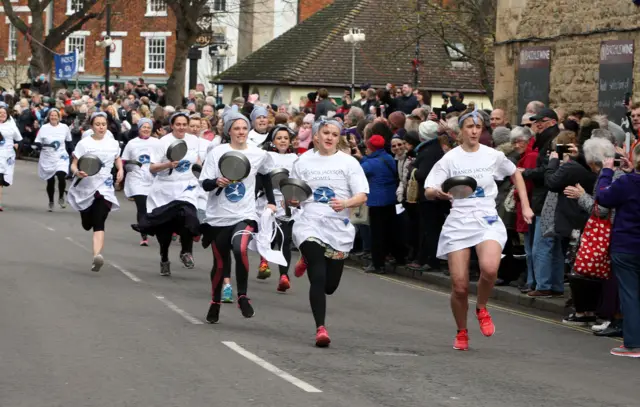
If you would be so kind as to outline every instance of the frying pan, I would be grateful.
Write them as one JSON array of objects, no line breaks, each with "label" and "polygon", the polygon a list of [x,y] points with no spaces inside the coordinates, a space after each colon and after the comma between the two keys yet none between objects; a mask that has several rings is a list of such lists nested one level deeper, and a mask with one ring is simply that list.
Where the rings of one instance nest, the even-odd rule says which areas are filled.
[{"label": "frying pan", "polygon": [[448,193],[452,195],[454,199],[463,199],[467,198],[472,195],[475,191],[477,187],[477,183],[475,179],[471,177],[465,176],[456,176],[448,179],[442,184],[442,188],[443,192]]},{"label": "frying pan", "polygon": [[[221,175],[232,182],[236,182],[241,181],[247,177],[251,170],[251,164],[244,154],[234,151],[230,151],[224,154],[223,154],[219,161],[218,165]],[[216,195],[220,195],[223,189],[224,188],[218,188]]]},{"label": "frying pan", "polygon": [[135,160],[127,160],[125,166],[125,168],[126,172],[130,172],[134,171],[136,167],[142,167],[143,164],[139,161]]},{"label": "frying pan", "polygon": [[[100,172],[101,168],[103,167],[103,163],[101,161],[96,155],[90,154],[86,154],[79,159],[77,164],[78,170],[87,173],[88,176],[93,176]],[[79,178],[75,181],[74,186],[77,186],[83,178]]]},{"label": "frying pan", "polygon": [[311,189],[307,183],[298,179],[294,179],[288,178],[282,180],[279,185],[281,191],[284,197],[285,202],[285,206],[286,216],[289,217],[291,216],[291,212],[290,208],[286,202],[295,201],[302,202],[308,199],[313,193]]},{"label": "frying pan", "polygon": [[276,169],[272,170],[269,174],[273,188],[278,188],[279,190],[280,183],[284,180],[289,178],[289,172],[288,170],[284,168],[279,168],[281,169]]},{"label": "frying pan", "polygon": [[[167,149],[166,156],[171,162],[180,161],[185,157],[188,151],[188,147],[186,142],[182,139],[177,139],[171,143]],[[172,167],[169,172],[169,175],[171,175],[173,171]]]},{"label": "frying pan", "polygon": [[200,175],[202,170],[202,166],[198,164],[193,164],[191,169],[194,176],[198,179],[200,178]]},{"label": "frying pan", "polygon": [[53,150],[57,150],[60,146],[60,142],[58,141],[54,141],[54,142],[47,144],[43,144],[42,147],[49,147],[55,149]]}]

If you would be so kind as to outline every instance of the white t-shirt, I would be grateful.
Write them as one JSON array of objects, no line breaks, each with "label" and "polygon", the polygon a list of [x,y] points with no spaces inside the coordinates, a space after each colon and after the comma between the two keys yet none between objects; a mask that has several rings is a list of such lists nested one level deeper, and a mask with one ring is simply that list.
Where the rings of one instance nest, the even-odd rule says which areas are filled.
[{"label": "white t-shirt", "polygon": [[315,151],[311,150],[305,153],[294,163],[291,178],[298,179],[306,182],[313,192],[311,197],[301,203],[301,212],[294,218],[293,237],[295,244],[299,246],[310,237],[314,237],[329,245],[336,250],[346,252],[351,250],[355,236],[355,228],[349,221],[350,211],[346,209],[340,212],[335,212],[329,205],[331,198],[348,199],[359,193],[369,194],[369,187],[367,179],[361,166],[356,159],[340,151],[330,156],[324,156]]},{"label": "white t-shirt", "polygon": [[[197,190],[198,182],[191,170],[191,166],[198,162],[199,140],[195,135],[189,134],[185,134],[183,139],[187,144],[188,150],[186,156],[180,161],[178,166],[173,171],[167,169],[157,173],[148,196],[147,203],[147,211],[150,212],[154,209],[176,200],[187,202],[197,207]],[[171,133],[161,138],[153,151],[151,159],[151,163],[165,163],[170,161],[166,156],[167,149],[177,138]]]},{"label": "white t-shirt", "polygon": [[103,165],[99,173],[93,176],[87,177],[83,179],[76,185],[77,178],[74,178],[68,193],[68,200],[71,206],[76,210],[81,211],[90,207],[94,200],[95,192],[99,192],[104,198],[112,203],[112,211],[119,209],[119,204],[115,194],[113,183],[113,177],[111,173],[115,160],[120,156],[120,150],[119,143],[111,138],[105,136],[102,140],[95,140],[92,136],[79,141],[72,155],[79,159],[87,154],[91,154],[95,155],[99,158]]},{"label": "white t-shirt", "polygon": [[252,146],[259,147],[263,144],[266,139],[268,135],[268,132],[263,134],[259,133],[254,129],[252,129],[249,133],[247,139],[247,144]]},{"label": "white t-shirt", "polygon": [[[95,132],[91,129],[89,129],[82,133],[81,138],[83,139],[93,135],[94,133]],[[105,136],[105,138],[108,138],[115,139],[112,133],[108,130],[107,129]]]},{"label": "white t-shirt", "polygon": [[268,174],[273,165],[271,158],[266,151],[250,145],[245,150],[233,150],[230,144],[223,144],[211,150],[206,158],[200,178],[200,185],[206,180],[221,177],[218,165],[220,158],[229,151],[239,152],[246,156],[251,165],[250,174],[244,180],[228,185],[220,194],[216,196],[217,188],[208,193],[208,197],[205,222],[216,227],[234,225],[246,219],[258,221],[256,211],[255,188],[257,174]]},{"label": "white t-shirt", "polygon": [[4,174],[4,181],[10,185],[12,184],[14,170],[16,153],[15,155],[14,144],[15,144],[22,140],[21,134],[13,121],[8,120],[5,122],[0,124],[0,132],[3,136],[3,140],[0,141],[0,174]]},{"label": "white t-shirt", "polygon": [[[271,158],[273,166],[270,171],[277,169],[287,169],[291,177],[294,162],[299,158],[295,153],[282,154],[275,152],[266,152]],[[282,206],[283,196],[278,185],[273,185],[273,190],[277,208],[276,217],[282,217],[286,215],[285,210]],[[257,199],[256,206],[258,216],[262,213],[267,204],[267,199],[265,194]]]},{"label": "white t-shirt", "polygon": [[473,211],[480,211],[490,213],[496,212],[496,206],[495,199],[498,193],[498,189],[495,180],[501,180],[514,174],[517,167],[501,152],[480,144],[479,150],[475,152],[465,152],[461,147],[457,147],[448,152],[435,165],[430,172],[425,182],[425,188],[441,188],[442,183],[449,178],[456,176],[469,176],[477,180],[477,189],[471,197],[464,199],[454,199],[451,213],[463,216]]},{"label": "white t-shirt", "polygon": [[54,127],[47,122],[39,131],[35,140],[36,143],[49,144],[53,144],[57,147],[43,147],[40,153],[38,165],[38,174],[41,179],[47,180],[54,176],[56,172],[60,171],[66,174],[69,168],[69,158],[65,146],[65,142],[71,142],[72,138],[70,130],[66,124],[60,123]]},{"label": "white t-shirt", "polygon": [[160,140],[156,138],[152,137],[145,139],[137,137],[128,142],[123,152],[122,158],[126,161],[137,161],[141,163],[141,167],[133,165],[127,167],[129,171],[126,178],[124,190],[126,196],[129,197],[140,195],[146,196],[148,195],[154,180],[154,176],[150,173],[149,169],[151,162],[151,158]]},{"label": "white t-shirt", "polygon": [[[198,153],[201,163],[205,162],[207,154],[213,148],[212,141],[203,138],[199,138],[199,151]],[[198,203],[197,208],[200,210],[206,210],[208,194],[198,183],[197,193],[198,191]]]}]

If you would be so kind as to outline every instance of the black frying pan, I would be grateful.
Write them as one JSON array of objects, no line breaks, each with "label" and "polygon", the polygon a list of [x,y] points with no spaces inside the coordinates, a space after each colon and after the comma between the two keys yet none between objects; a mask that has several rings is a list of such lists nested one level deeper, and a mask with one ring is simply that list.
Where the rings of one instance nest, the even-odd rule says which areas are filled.
[{"label": "black frying pan", "polygon": [[125,171],[127,172],[131,172],[137,168],[135,167],[139,167],[141,168],[143,164],[140,162],[136,160],[127,160],[125,164]]},{"label": "black frying pan", "polygon": [[[103,166],[103,164],[100,159],[96,156],[92,154],[86,154],[79,159],[77,166],[79,171],[83,171],[89,176],[93,176],[100,172],[100,171]],[[75,181],[74,186],[77,186],[83,178],[79,178]]]},{"label": "black frying pan", "polygon": [[[234,151],[230,151],[224,154],[223,154],[219,161],[218,165],[221,175],[232,182],[237,182],[241,181],[247,177],[251,170],[251,164],[244,154]],[[216,195],[220,195],[223,189],[224,188],[218,188]]]},{"label": "black frying pan", "polygon": [[201,174],[202,168],[202,166],[198,164],[193,164],[191,169],[194,176],[198,179],[199,179]]},{"label": "black frying pan", "polygon": [[284,168],[279,168],[281,169],[276,169],[272,170],[269,174],[271,181],[272,186],[275,188],[279,188],[281,182],[284,180],[289,178],[289,172],[288,170]]},{"label": "black frying pan", "polygon": [[[178,139],[173,141],[167,149],[166,155],[168,159],[172,162],[181,161],[186,155],[188,151],[188,147],[186,142],[182,139]],[[172,167],[169,172],[169,175],[171,175],[173,171]]]},{"label": "black frying pan", "polygon": [[48,144],[44,144],[42,145],[43,149],[45,147],[54,148],[52,149],[57,150],[60,146],[61,143],[58,141],[54,141],[54,142]]},{"label": "black frying pan", "polygon": [[290,208],[287,203],[291,201],[295,201],[302,202],[308,199],[313,193],[311,189],[307,183],[301,180],[297,179],[288,178],[282,180],[279,185],[281,191],[283,195],[285,202],[285,206],[286,216],[291,217],[291,212]]},{"label": "black frying pan", "polygon": [[448,179],[442,184],[442,191],[446,193],[450,193],[454,199],[463,199],[467,198],[472,195],[475,191],[477,187],[477,183],[475,179],[471,177],[465,176],[456,176]]}]

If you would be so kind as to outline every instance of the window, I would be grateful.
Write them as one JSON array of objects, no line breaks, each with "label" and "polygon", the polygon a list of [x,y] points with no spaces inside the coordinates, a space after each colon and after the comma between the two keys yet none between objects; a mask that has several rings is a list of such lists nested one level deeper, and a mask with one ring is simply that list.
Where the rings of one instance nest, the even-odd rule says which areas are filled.
[{"label": "window", "polygon": [[449,56],[453,68],[470,68],[472,65],[468,62],[468,58],[465,55],[465,48],[464,44],[460,43],[455,43],[455,44],[445,46]]},{"label": "window", "polygon": [[67,38],[66,43],[66,49],[65,53],[71,53],[76,48],[78,55],[78,72],[84,72],[85,68],[85,36],[72,35]]},{"label": "window", "polygon": [[211,11],[216,12],[225,12],[226,10],[226,0],[211,0],[210,4],[211,6]]},{"label": "window", "polygon": [[164,0],[147,0],[147,8],[145,16],[167,16],[167,6]]},{"label": "window", "polygon": [[67,15],[70,15],[82,9],[84,2],[83,0],[67,0]]},{"label": "window", "polygon": [[150,37],[146,39],[146,54],[145,73],[166,73],[165,68],[166,46],[166,37]]},{"label": "window", "polygon": [[15,60],[17,55],[17,48],[18,44],[17,37],[17,32],[16,27],[9,23],[8,46],[8,52],[6,60]]}]

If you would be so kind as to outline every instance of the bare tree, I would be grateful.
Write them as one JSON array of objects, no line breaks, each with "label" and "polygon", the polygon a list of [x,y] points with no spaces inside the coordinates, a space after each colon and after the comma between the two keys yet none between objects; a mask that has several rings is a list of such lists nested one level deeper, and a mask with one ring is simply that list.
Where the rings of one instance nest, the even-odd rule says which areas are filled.
[{"label": "bare tree", "polygon": [[29,40],[32,58],[29,65],[29,76],[33,78],[41,73],[49,73],[53,64],[53,56],[49,50],[53,50],[75,31],[80,29],[88,20],[99,18],[104,8],[99,11],[91,11],[100,0],[84,0],[80,8],[72,14],[68,16],[57,26],[52,27],[50,31],[45,35],[45,24],[44,17],[45,11],[53,0],[27,0],[33,23],[29,25],[16,13],[10,0],[0,0],[4,8],[4,12],[9,19],[11,24]]},{"label": "bare tree", "polygon": [[20,63],[16,58],[9,60],[5,60],[0,66],[0,86],[11,90],[17,93],[21,84],[28,81],[27,70],[28,66]]}]

